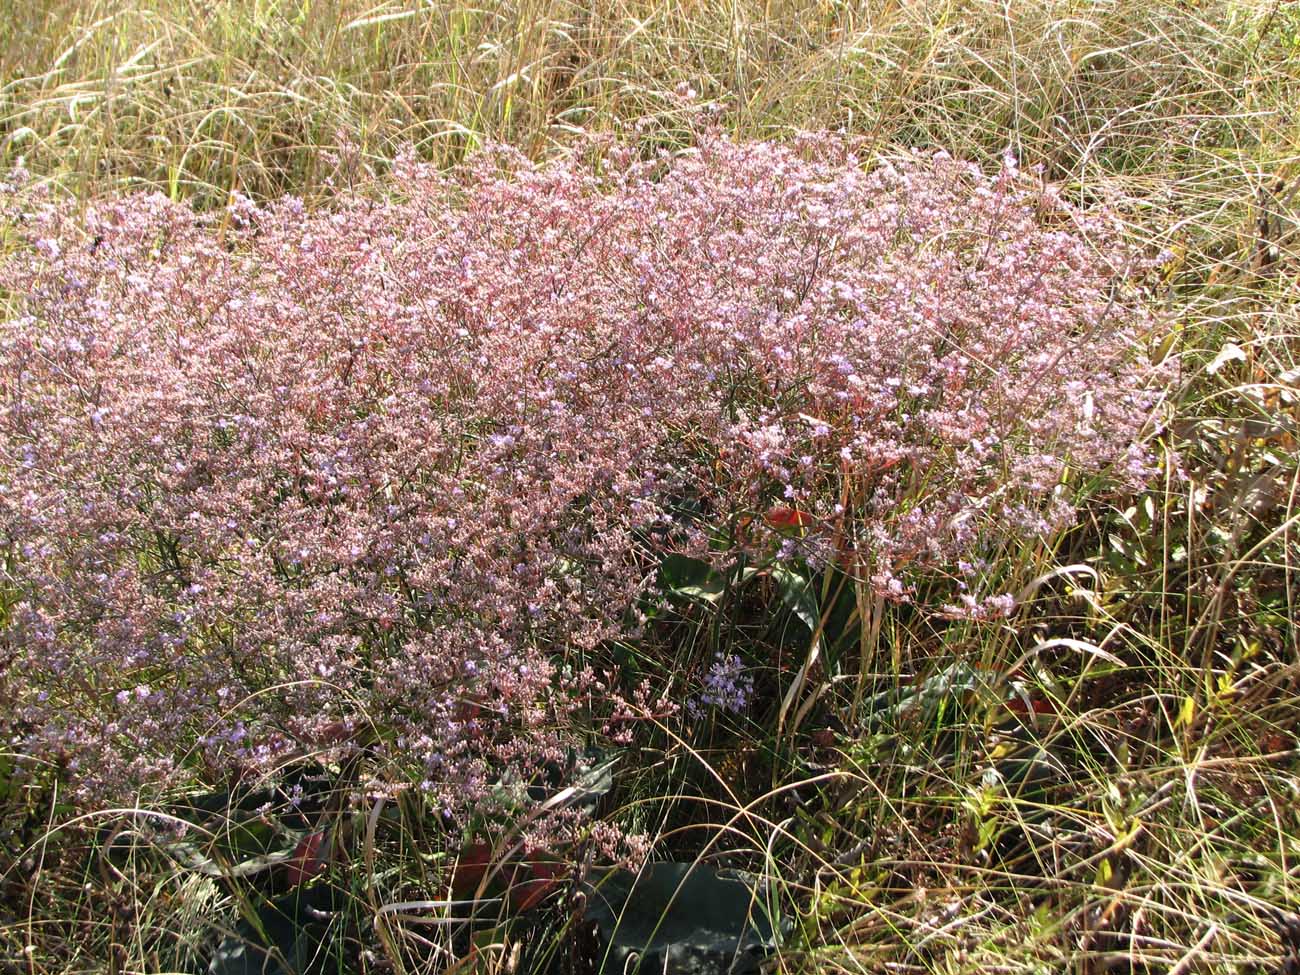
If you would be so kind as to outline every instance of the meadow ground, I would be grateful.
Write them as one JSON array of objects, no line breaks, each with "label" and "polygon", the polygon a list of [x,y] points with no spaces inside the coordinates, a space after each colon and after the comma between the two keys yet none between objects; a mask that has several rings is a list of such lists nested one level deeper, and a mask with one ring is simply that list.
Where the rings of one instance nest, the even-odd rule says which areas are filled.
[{"label": "meadow ground", "polygon": [[[1300,646],[1296,626],[1298,429],[1300,405],[1300,5],[1278,2],[911,2],[485,0],[483,4],[330,0],[34,0],[0,6],[0,168],[24,164],[36,182],[77,201],[148,189],[211,211],[239,192],[260,201],[291,193],[327,207],[347,175],[339,156],[382,173],[405,145],[439,167],[454,167],[487,142],[503,141],[540,160],[562,155],[580,131],[612,133],[641,148],[684,149],[696,138],[698,105],[716,104],[718,125],[732,138],[789,141],[800,130],[837,129],[863,138],[871,154],[941,149],[993,171],[1008,151],[1079,205],[1112,207],[1132,243],[1165,256],[1145,295],[1162,325],[1148,355],[1179,364],[1165,397],[1162,475],[1140,494],[1078,485],[1079,525],[1049,538],[1019,538],[989,555],[985,576],[1020,599],[1010,619],[946,626],[865,600],[854,633],[861,653],[793,730],[777,688],[766,712],[688,742],[663,732],[641,764],[619,770],[608,816],[655,835],[659,855],[686,857],[736,838],[737,863],[766,877],[789,922],[779,970],[866,972],[1292,972],[1300,970]],[[126,845],[130,834],[66,829],[57,773],[16,776],[17,754],[0,749],[0,971],[194,971],[260,890],[213,853],[202,869]],[[506,971],[547,964],[581,969],[560,911],[489,927],[472,953],[443,926],[408,924],[381,909],[386,896],[429,869],[424,812],[409,802],[392,823],[369,805],[356,814],[341,788],[338,821],[352,823],[331,870],[330,932],[319,970]],[[724,593],[680,607],[668,671],[728,650],[725,639],[780,643],[792,603]],[[832,623],[828,580],[812,642]],[[18,599],[0,575],[0,621]],[[987,698],[1015,678],[1020,704]],[[0,667],[23,650],[0,642]]]}]

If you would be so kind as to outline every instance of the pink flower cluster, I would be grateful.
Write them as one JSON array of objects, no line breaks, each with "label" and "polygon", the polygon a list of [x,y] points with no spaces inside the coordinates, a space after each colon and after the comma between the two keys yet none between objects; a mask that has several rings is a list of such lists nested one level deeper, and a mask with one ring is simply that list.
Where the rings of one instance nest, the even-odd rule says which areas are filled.
[{"label": "pink flower cluster", "polygon": [[764,545],[762,514],[776,504],[798,512],[799,549],[839,563],[887,596],[907,598],[911,576],[1011,534],[1051,532],[1072,518],[1066,470],[1143,480],[1151,467],[1142,443],[1159,386],[1134,343],[1152,325],[1131,284],[1137,264],[1105,215],[1084,215],[1010,163],[995,176],[940,155],[865,166],[852,143],[823,135],[780,145],[705,137],[688,153],[644,159],[627,146],[593,141],[564,161],[539,165],[499,148],[450,175],[401,159],[391,174],[317,211],[292,198],[204,215],[155,195],[76,206],[13,190],[3,200],[8,225],[26,241],[0,268],[14,312],[0,328],[0,655],[21,750],[66,764],[86,797],[269,766],[298,751],[344,747],[365,729],[444,803],[472,801],[511,768],[518,782],[600,721],[602,650],[613,639],[654,640],[635,610],[664,549],[716,555],[720,533],[737,544]]}]

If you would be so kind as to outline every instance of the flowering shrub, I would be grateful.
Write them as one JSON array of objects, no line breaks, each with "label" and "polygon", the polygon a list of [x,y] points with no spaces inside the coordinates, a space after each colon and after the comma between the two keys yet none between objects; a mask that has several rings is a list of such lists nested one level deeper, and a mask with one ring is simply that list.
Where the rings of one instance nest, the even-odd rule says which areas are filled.
[{"label": "flowering shrub", "polygon": [[390,177],[311,213],[293,198],[204,216],[154,195],[77,207],[14,191],[6,204],[10,228],[23,240],[0,271],[12,311],[0,332],[0,527],[7,615],[0,616],[21,750],[66,764],[84,797],[104,799],[143,786],[272,766],[300,751],[348,747],[366,728],[448,808],[479,799],[506,768],[520,781],[605,718],[602,646],[642,635],[636,606],[664,549],[717,558],[718,539],[837,562],[883,596],[908,598],[911,574],[945,564],[1009,533],[1048,533],[1071,519],[1066,469],[1141,481],[1151,470],[1140,437],[1154,406],[1150,369],[1133,355],[1134,339],[1151,325],[1128,281],[1137,264],[1105,217],[1080,213],[1010,163],[993,177],[939,154],[865,168],[849,142],[820,136],[785,146],[705,138],[690,153],[644,160],[622,145],[591,144],[565,161],[539,166],[499,148],[449,177],[403,159]]}]

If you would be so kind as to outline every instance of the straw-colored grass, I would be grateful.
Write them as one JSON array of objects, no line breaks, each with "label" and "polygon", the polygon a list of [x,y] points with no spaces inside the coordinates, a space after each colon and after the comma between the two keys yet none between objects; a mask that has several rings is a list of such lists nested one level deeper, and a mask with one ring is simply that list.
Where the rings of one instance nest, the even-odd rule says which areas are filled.
[{"label": "straw-colored grass", "polygon": [[[24,158],[35,177],[79,196],[150,187],[210,207],[231,194],[328,196],[329,152],[353,143],[379,168],[405,143],[449,166],[486,140],[507,140],[538,156],[561,151],[574,128],[608,130],[673,148],[690,137],[677,86],[692,86],[736,136],[780,138],[799,128],[847,128],[884,150],[933,146],[987,163],[1009,149],[1079,200],[1112,202],[1143,240],[1172,254],[1155,300],[1175,327],[1167,354],[1182,355],[1183,381],[1170,392],[1169,444],[1184,468],[1122,511],[1095,502],[1086,525],[1055,545],[1007,553],[998,570],[1011,591],[1064,566],[1014,622],[1018,630],[972,630],[962,648],[883,622],[893,661],[921,677],[958,653],[996,674],[1040,634],[1069,630],[1126,662],[1118,671],[1081,651],[1051,660],[1053,712],[1018,730],[967,700],[961,719],[887,714],[875,724],[841,706],[838,739],[819,756],[824,779],[766,803],[743,827],[791,852],[772,872],[802,916],[781,965],[805,971],[1088,972],[1298,971],[1300,944],[1274,928],[1300,906],[1298,784],[1297,427],[1300,422],[1300,4],[1276,2],[1097,0],[487,0],[392,0],[15,0],[0,5],[0,167]],[[1,864],[0,971],[143,970],[162,964],[137,914],[95,915],[87,876],[56,885],[66,919]],[[633,823],[666,825],[713,778],[680,771],[707,760],[734,771],[772,743],[755,741],[755,752],[726,758],[679,750],[628,777]],[[128,878],[118,870],[114,889],[187,944],[200,936],[195,905],[213,893],[184,876]],[[0,845],[39,863],[41,823],[26,809]],[[1004,784],[1018,756],[1030,773],[1068,778],[1036,798]],[[80,922],[86,940],[52,953],[40,930],[73,931]],[[688,828],[726,823],[731,814],[701,805]],[[712,802],[744,802],[745,795],[715,789]]]}]

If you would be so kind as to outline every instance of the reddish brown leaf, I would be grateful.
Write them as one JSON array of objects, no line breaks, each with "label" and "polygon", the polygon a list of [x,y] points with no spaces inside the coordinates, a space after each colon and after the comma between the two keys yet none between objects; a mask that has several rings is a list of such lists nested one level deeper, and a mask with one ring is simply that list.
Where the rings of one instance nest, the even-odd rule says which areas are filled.
[{"label": "reddish brown leaf", "polygon": [[491,864],[492,846],[484,841],[466,845],[462,850],[452,876],[452,892],[458,896],[470,894],[477,890]]},{"label": "reddish brown leaf", "polygon": [[764,517],[767,524],[776,529],[786,530],[809,527],[812,523],[813,519],[810,514],[793,508],[778,506],[768,510]]},{"label": "reddish brown leaf", "polygon": [[290,886],[297,886],[325,871],[326,863],[320,852],[326,833],[322,830],[305,836],[295,848],[286,864]]}]

